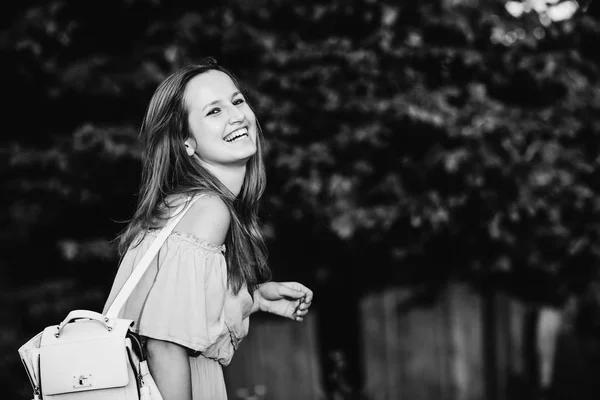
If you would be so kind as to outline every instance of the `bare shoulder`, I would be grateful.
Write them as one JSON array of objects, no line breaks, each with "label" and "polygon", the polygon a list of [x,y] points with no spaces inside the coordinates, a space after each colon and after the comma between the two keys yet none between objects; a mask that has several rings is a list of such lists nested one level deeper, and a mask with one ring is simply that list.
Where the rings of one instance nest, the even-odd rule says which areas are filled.
[{"label": "bare shoulder", "polygon": [[199,198],[182,218],[176,229],[181,232],[192,234],[199,238],[215,245],[219,245],[223,244],[229,228],[231,216],[228,208],[224,202],[216,195],[207,194]]}]

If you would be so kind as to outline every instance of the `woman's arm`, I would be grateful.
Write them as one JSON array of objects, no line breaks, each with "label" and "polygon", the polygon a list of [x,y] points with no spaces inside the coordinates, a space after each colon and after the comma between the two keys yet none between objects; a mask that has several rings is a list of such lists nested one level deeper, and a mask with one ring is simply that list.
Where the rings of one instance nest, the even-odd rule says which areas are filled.
[{"label": "woman's arm", "polygon": [[191,376],[189,363],[187,349],[177,344],[170,342],[148,338],[147,341],[148,365],[152,376],[155,381],[164,400],[192,400]]}]

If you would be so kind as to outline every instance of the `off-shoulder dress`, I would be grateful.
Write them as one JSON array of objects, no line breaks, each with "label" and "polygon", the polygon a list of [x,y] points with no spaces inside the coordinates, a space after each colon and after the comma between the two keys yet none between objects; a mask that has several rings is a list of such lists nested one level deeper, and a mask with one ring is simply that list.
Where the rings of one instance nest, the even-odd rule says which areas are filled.
[{"label": "off-shoulder dress", "polygon": [[[249,317],[254,301],[245,287],[235,296],[227,286],[227,268],[224,255],[225,245],[217,246],[202,240],[190,234],[174,231],[168,238],[120,312],[119,317],[135,320],[134,328],[141,336],[177,343],[188,349],[193,395],[193,400],[226,400],[227,396],[222,367],[228,365],[242,339],[247,335],[249,327]],[[158,234],[157,230],[149,230],[140,234],[144,236],[138,245],[129,249],[122,260],[104,309],[105,313],[120,289]]]}]

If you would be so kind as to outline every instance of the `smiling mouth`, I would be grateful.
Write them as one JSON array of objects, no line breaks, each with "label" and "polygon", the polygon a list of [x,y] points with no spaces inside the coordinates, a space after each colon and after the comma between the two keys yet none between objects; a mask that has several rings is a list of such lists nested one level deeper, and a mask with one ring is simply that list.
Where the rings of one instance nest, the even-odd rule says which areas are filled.
[{"label": "smiling mouth", "polygon": [[248,129],[244,127],[237,130],[227,135],[223,140],[224,140],[229,143],[235,142],[240,140],[244,138],[244,137],[248,137]]}]

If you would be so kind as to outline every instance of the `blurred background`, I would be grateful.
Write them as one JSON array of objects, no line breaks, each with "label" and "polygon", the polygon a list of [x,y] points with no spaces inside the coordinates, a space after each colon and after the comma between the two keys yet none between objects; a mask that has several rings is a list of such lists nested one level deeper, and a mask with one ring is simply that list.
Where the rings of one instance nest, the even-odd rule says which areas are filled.
[{"label": "blurred background", "polygon": [[309,317],[301,325],[263,315],[252,316],[250,334],[225,372],[231,399],[499,400],[599,399],[600,393],[600,15],[598,2],[551,0],[226,0],[215,2],[173,0],[5,1],[0,14],[0,85],[3,94],[0,145],[0,317],[0,383],[6,400],[31,398],[31,390],[16,349],[47,325],[59,323],[72,308],[101,310],[118,266],[114,239],[134,210],[140,169],[137,133],[146,105],[159,82],[182,66],[211,55],[242,79],[268,140],[268,187],[261,212],[275,280],[297,280],[314,289],[315,301]]}]

